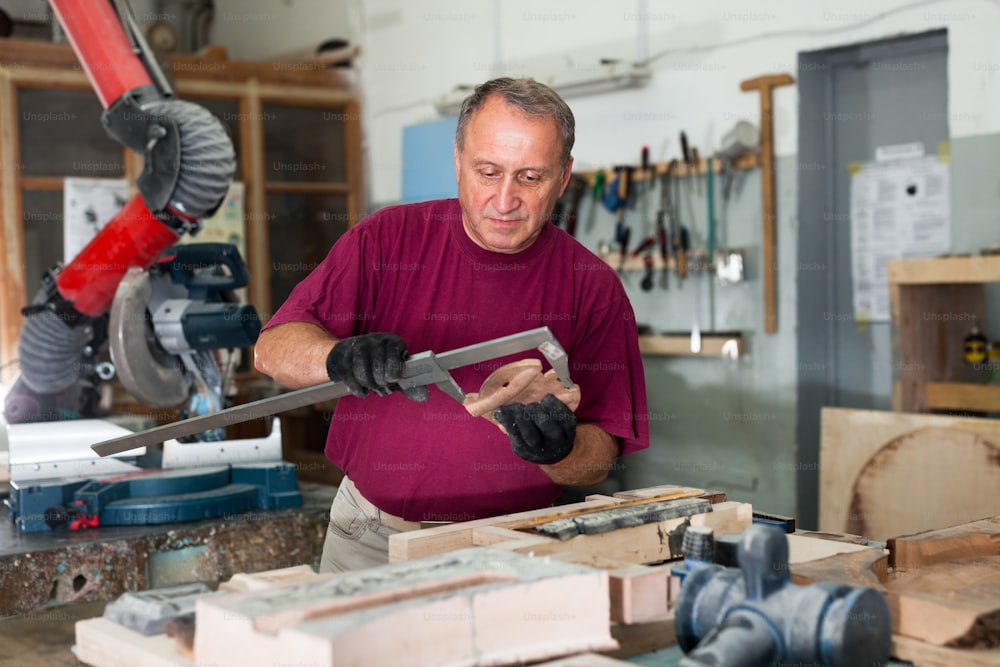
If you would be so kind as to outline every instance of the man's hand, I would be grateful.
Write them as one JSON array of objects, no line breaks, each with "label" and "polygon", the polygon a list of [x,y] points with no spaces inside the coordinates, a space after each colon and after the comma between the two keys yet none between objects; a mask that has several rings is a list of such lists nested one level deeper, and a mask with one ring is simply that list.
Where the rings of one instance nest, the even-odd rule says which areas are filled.
[{"label": "man's hand", "polygon": [[[405,343],[399,336],[389,333],[372,333],[342,339],[333,346],[326,359],[327,374],[331,380],[343,382],[354,396],[362,398],[372,391],[379,395],[384,396],[399,388],[397,384],[409,354]],[[405,396],[415,401],[426,401],[428,397],[428,386],[401,389]]]},{"label": "man's hand", "polygon": [[553,464],[568,456],[573,447],[576,436],[576,418],[572,411],[552,394],[548,394],[540,402],[527,404],[514,403],[501,406],[494,411],[494,419],[503,426],[510,438],[513,452],[523,459],[536,464]]}]

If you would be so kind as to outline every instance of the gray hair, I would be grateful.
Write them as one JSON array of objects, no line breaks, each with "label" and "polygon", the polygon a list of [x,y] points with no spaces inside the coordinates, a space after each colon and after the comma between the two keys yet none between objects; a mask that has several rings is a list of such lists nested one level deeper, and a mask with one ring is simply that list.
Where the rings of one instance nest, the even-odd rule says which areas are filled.
[{"label": "gray hair", "polygon": [[507,103],[531,118],[551,118],[556,120],[560,130],[562,142],[561,164],[564,168],[569,161],[575,140],[575,121],[573,113],[565,102],[552,88],[529,78],[518,78],[500,77],[481,84],[464,100],[460,112],[455,137],[455,142],[458,152],[462,152],[466,128],[475,112],[480,109],[491,96],[498,95]]}]

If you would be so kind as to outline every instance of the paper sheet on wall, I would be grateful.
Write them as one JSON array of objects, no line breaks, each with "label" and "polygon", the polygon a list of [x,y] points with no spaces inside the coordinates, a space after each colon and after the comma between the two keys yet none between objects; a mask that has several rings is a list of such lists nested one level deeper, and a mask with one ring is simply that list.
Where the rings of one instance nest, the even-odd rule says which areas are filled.
[{"label": "paper sheet on wall", "polygon": [[64,216],[63,261],[68,264],[104,226],[127,202],[129,195],[128,181],[121,179],[65,178],[63,185],[64,191],[63,212]]},{"label": "paper sheet on wall", "polygon": [[936,256],[950,251],[951,241],[949,165],[933,157],[865,163],[855,172],[851,181],[850,203],[854,314],[856,319],[886,322],[891,320],[887,264],[890,259]]}]

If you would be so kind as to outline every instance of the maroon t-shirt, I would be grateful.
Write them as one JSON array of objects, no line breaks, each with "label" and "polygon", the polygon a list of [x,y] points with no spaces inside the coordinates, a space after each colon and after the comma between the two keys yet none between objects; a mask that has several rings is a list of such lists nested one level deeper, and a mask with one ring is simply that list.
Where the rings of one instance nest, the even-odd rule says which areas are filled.
[{"label": "maroon t-shirt", "polygon": [[[498,254],[479,247],[465,234],[457,199],[384,208],[344,233],[321,264],[293,290],[266,327],[290,321],[315,322],[339,338],[371,332],[394,332],[406,342],[411,353],[444,351],[547,325],[568,354],[572,379],[582,387],[577,422],[596,424],[623,440],[623,454],[649,447],[644,377],[633,311],[617,274],[604,262],[555,225],[547,225],[532,246],[517,254]],[[416,403],[400,395],[340,398],[328,433],[325,454],[349,476],[363,495],[383,510],[410,520],[466,520],[538,508],[550,504],[562,491],[537,466],[514,455],[508,437],[487,420],[470,416],[462,405],[433,386],[427,403]],[[533,351],[453,370],[451,374],[466,393],[477,392],[491,372],[513,360],[542,356]]]}]

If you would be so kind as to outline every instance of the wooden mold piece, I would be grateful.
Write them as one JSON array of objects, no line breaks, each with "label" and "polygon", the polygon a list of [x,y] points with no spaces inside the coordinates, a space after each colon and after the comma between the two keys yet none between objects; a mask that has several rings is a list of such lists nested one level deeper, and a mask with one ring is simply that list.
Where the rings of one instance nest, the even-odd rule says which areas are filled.
[{"label": "wooden mold piece", "polygon": [[604,569],[608,572],[612,622],[628,624],[645,623],[665,616],[669,612],[670,566],[652,565],[680,557],[684,531],[688,525],[710,526],[718,534],[741,532],[752,523],[752,506],[746,503],[721,502],[710,505],[709,511],[689,516],[679,516],[592,534],[578,534],[567,539],[560,539],[530,530],[554,520],[564,521],[585,516],[598,516],[604,512],[614,513],[623,508],[640,508],[662,504],[665,498],[674,498],[672,502],[685,503],[705,494],[699,489],[664,486],[644,493],[628,492],[627,497],[591,496],[583,503],[397,534],[390,537],[390,560],[405,558],[408,552],[416,552],[422,555],[446,553],[455,549],[479,546],[557,559]]},{"label": "wooden mold piece", "polygon": [[873,540],[884,541],[895,536],[942,528],[1000,513],[1000,421],[995,420],[890,412],[823,408],[820,466],[819,530],[854,533]]},{"label": "wooden mold piece", "polygon": [[198,663],[244,665],[279,663],[363,667],[380,664],[488,665],[525,662],[581,652],[618,648],[609,631],[608,581],[606,572],[556,560],[485,549],[471,549],[334,576],[314,583],[282,585],[263,591],[210,596],[197,605],[196,656]]},{"label": "wooden mold piece", "polygon": [[536,359],[525,359],[502,366],[492,373],[484,382],[479,392],[467,394],[463,404],[471,415],[484,418],[502,429],[493,417],[494,410],[502,405],[513,403],[531,403],[541,401],[547,394],[551,394],[568,406],[571,411],[575,411],[581,400],[580,387],[575,384],[569,389],[565,388],[553,368],[543,374],[541,361]]}]

